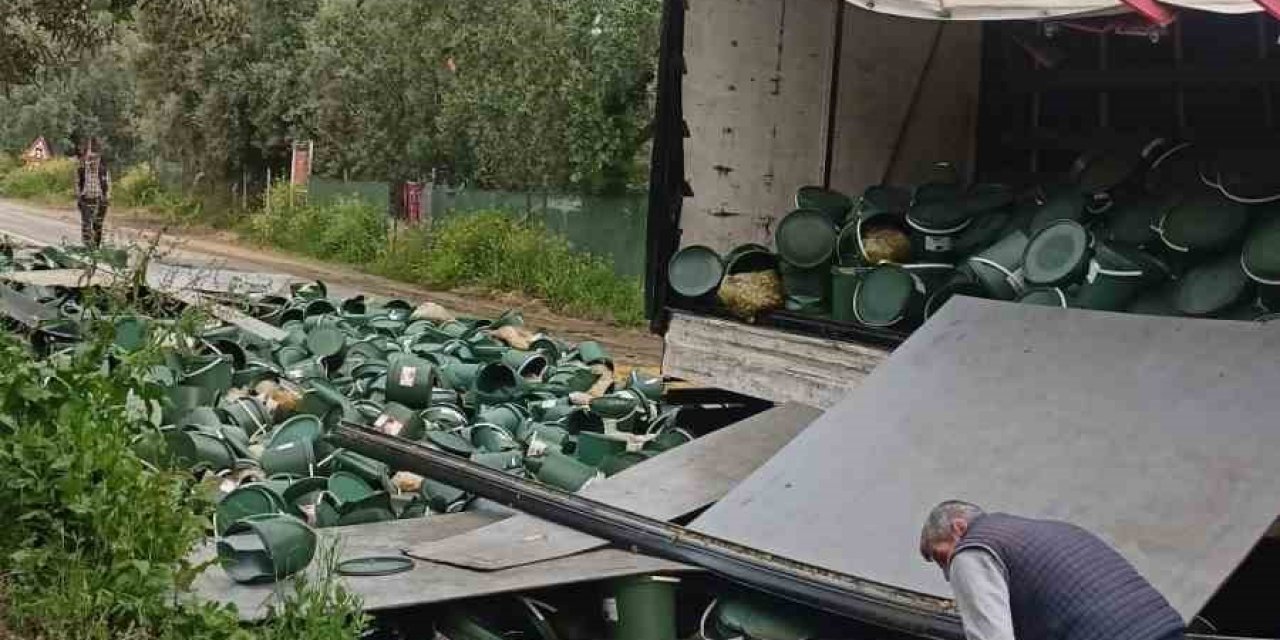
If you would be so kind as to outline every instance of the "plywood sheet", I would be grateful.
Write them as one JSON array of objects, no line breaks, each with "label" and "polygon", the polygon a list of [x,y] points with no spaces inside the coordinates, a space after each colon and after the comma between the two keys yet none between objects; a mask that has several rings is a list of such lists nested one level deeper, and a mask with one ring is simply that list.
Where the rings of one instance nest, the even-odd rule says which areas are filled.
[{"label": "plywood sheet", "polygon": [[937,568],[922,562],[916,550],[920,526],[928,509],[950,497],[976,502],[990,510],[1071,521],[1096,532],[1123,553],[1188,619],[1198,611],[1275,519],[1280,488],[1280,393],[1280,331],[1269,325],[1054,309],[956,297],[869,376],[863,385],[692,524],[691,528],[776,554],[923,593],[950,596]]},{"label": "plywood sheet", "polygon": [[[364,608],[369,611],[386,610],[480,596],[535,589],[638,574],[684,572],[693,570],[687,566],[621,550],[606,549],[571,557],[498,572],[483,572],[420,561],[409,572],[381,577],[340,577],[344,586],[362,599]],[[337,561],[359,557],[399,555],[404,547],[429,539],[459,534],[493,522],[495,516],[472,513],[459,513],[415,519],[318,530],[321,548],[335,548]],[[232,582],[220,567],[215,564],[207,568],[193,583],[193,597],[202,600],[235,605],[242,620],[258,620],[267,617],[272,606],[277,606],[292,593],[292,580],[277,584],[242,585]],[[216,554],[212,545],[206,545],[193,558],[196,562],[213,559]],[[314,577],[325,568],[314,560],[307,570]]]},{"label": "plywood sheet", "polygon": [[[690,513],[715,501],[762,464],[821,414],[816,408],[788,403],[724,428],[630,468],[612,477],[592,483],[582,490],[581,495],[647,517],[668,520]],[[605,546],[604,540],[527,515],[519,515],[465,534],[416,546],[408,551],[414,557],[476,569],[495,570],[538,562]]]},{"label": "plywood sheet", "polygon": [[776,402],[797,402],[824,409],[834,406],[861,382],[888,354],[888,350],[847,341],[821,338],[718,319],[675,312],[664,337],[663,370],[666,374],[706,386],[721,388]]}]

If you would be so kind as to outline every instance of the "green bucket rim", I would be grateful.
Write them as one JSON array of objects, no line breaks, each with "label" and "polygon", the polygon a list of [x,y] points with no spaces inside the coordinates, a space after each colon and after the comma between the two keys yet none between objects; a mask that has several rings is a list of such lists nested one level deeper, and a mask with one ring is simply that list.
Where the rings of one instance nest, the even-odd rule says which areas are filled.
[{"label": "green bucket rim", "polygon": [[[876,328],[891,327],[905,320],[912,298],[917,292],[917,281],[908,270],[898,265],[884,264],[869,271],[860,278],[855,286],[852,303],[855,319],[863,325]],[[893,294],[882,313],[880,308],[867,308],[864,304],[869,285],[880,287],[891,285],[897,287],[897,292],[891,289],[886,291]],[[879,284],[882,279],[886,284]]]},{"label": "green bucket rim", "polygon": [[[830,261],[835,250],[837,234],[834,225],[828,216],[820,210],[812,209],[796,209],[786,214],[778,223],[774,235],[775,244],[780,260],[798,268],[813,268]],[[796,234],[803,232],[813,236],[812,242],[798,242]]]},{"label": "green bucket rim", "polygon": [[709,294],[718,287],[724,274],[724,263],[718,254],[712,249],[704,245],[691,245],[682,248],[672,255],[668,263],[668,281],[671,287],[677,294],[689,298],[698,298]]},{"label": "green bucket rim", "polygon": [[[1038,286],[1060,286],[1078,280],[1084,273],[1092,253],[1092,235],[1077,221],[1061,219],[1050,223],[1029,238],[1024,254],[1022,268],[1023,276],[1028,283]],[[1055,245],[1060,243],[1059,237],[1073,244],[1066,248],[1069,252],[1055,265],[1042,265],[1039,261],[1046,249],[1060,249]]]}]

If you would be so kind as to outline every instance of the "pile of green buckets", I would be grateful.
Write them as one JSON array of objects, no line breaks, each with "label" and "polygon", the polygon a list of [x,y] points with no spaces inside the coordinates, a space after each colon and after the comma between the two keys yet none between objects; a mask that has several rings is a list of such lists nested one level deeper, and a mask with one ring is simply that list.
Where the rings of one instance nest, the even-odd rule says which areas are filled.
[{"label": "pile of green buckets", "polygon": [[[271,343],[230,325],[211,325],[187,345],[161,347],[162,362],[151,368],[148,380],[165,399],[161,426],[134,443],[139,456],[158,467],[190,468],[219,491],[213,531],[221,564],[232,579],[244,583],[272,582],[305,569],[316,550],[316,528],[413,518],[468,509],[474,496],[447,484],[414,476],[407,483],[395,481],[397,470],[380,461],[330,445],[324,434],[338,423],[359,424],[571,492],[694,439],[677,425],[677,409],[663,404],[663,381],[633,371],[624,383],[616,383],[611,355],[596,341],[570,345],[547,335],[527,333],[527,349],[516,349],[495,337],[503,327],[521,327],[522,315],[512,310],[495,319],[428,320],[413,317],[414,307],[403,300],[330,299],[322,282],[294,286],[291,296],[256,296],[243,300],[251,314],[284,330],[284,340]],[[31,336],[38,350],[51,357],[81,346],[83,336],[100,332],[104,322],[114,336],[113,355],[137,351],[154,342],[148,337],[170,320],[110,313],[77,290],[29,285],[20,291],[51,318]],[[358,575],[411,568],[408,560],[373,559],[338,569]],[[54,250],[23,261],[8,261],[11,269],[61,268]]]},{"label": "pile of green buckets", "polygon": [[725,276],[749,270],[777,269],[784,287],[786,311],[879,329],[908,332],[956,294],[1032,304],[1120,312],[1267,321],[1280,311],[1280,173],[1265,151],[1209,149],[1161,141],[1143,146],[1121,146],[1081,156],[1068,174],[1054,183],[1016,188],[1001,184],[964,185],[946,165],[939,165],[932,180],[909,188],[875,185],[856,198],[817,187],[802,187],[795,196],[796,208],[781,219],[774,233],[775,253],[760,245],[743,245],[721,256],[707,246],[687,246],[672,257],[668,270],[671,291],[689,307],[714,305],[715,292]]}]

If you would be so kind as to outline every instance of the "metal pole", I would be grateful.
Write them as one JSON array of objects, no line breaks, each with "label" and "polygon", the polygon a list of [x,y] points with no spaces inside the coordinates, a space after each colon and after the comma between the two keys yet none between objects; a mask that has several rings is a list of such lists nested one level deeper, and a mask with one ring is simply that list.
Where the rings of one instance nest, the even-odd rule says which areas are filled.
[{"label": "metal pole", "polygon": [[942,600],[912,594],[909,601],[889,588],[857,578],[765,553],[559,490],[470,462],[419,444],[344,422],[333,428],[327,440],[400,469],[431,478],[544,519],[635,550],[707,569],[729,580],[780,597],[880,627],[897,630],[927,638],[963,640],[964,634],[958,618],[948,613]]}]

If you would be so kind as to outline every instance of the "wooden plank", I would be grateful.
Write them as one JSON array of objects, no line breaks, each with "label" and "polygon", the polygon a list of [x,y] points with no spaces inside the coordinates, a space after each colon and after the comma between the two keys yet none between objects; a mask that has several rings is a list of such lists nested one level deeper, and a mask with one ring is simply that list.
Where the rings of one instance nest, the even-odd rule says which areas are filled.
[{"label": "wooden plank", "polygon": [[673,314],[665,340],[663,371],[668,375],[777,402],[798,402],[825,409],[834,405],[859,386],[862,380],[888,356],[888,350],[852,342],[819,338],[724,320],[681,313]]},{"label": "wooden plank", "polygon": [[35,328],[47,321],[57,319],[59,316],[56,310],[50,308],[40,304],[29,297],[0,283],[0,311],[17,322],[29,328]]},{"label": "wooden plank", "polygon": [[108,286],[117,281],[117,276],[105,272],[101,270],[94,270],[91,275],[86,269],[51,269],[44,270],[0,272],[0,279],[27,285],[67,287],[77,288],[91,286]]},{"label": "wooden plank", "polygon": [[284,330],[252,317],[236,309],[217,303],[195,291],[187,290],[161,289],[161,292],[187,304],[204,310],[214,317],[237,327],[252,334],[261,339],[276,342],[282,341],[288,334]]},{"label": "wooden plank", "polygon": [[798,187],[822,182],[832,61],[837,0],[742,0],[735,2],[689,2],[685,30],[685,59],[689,67],[683,83],[684,112],[691,138],[684,145],[686,178],[694,194],[684,202],[681,223],[683,244],[706,244],[721,252],[745,242],[771,244],[774,223],[793,207],[793,194]]},{"label": "wooden plank", "polygon": [[[344,586],[362,599],[364,608],[370,611],[388,610],[479,596],[530,590],[580,582],[651,573],[689,572],[693,569],[677,563],[613,549],[607,549],[498,572],[482,572],[417,560],[412,571],[383,577],[341,577]],[[404,547],[427,540],[461,534],[494,522],[498,516],[469,512],[430,516],[426,518],[318,530],[322,550],[336,544],[338,560],[379,555],[399,555]],[[239,585],[230,580],[215,562],[193,581],[193,598],[235,606],[242,620],[253,621],[267,618],[271,606],[278,606],[292,591],[292,580],[277,584]],[[215,547],[208,543],[190,558],[196,563],[212,560],[216,555]],[[306,571],[310,577],[320,577],[326,569],[315,560]]]},{"label": "wooden plank", "polygon": [[[594,482],[581,491],[581,495],[648,517],[668,520],[690,513],[715,501],[767,460],[821,414],[817,409],[797,404],[789,404],[772,409],[710,434],[604,480]],[[460,536],[419,545],[407,551],[413,557],[483,570],[494,570],[529,564],[605,546],[604,540],[529,516],[520,515]]]}]

